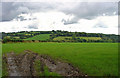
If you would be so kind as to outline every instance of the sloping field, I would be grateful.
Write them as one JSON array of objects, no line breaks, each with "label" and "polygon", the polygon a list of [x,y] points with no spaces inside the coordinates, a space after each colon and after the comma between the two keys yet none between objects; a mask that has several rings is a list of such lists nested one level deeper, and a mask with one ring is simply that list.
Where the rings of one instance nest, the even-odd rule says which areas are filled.
[{"label": "sloping field", "polygon": [[41,35],[37,35],[33,37],[25,39],[23,40],[45,40],[49,39],[50,34],[39,34]]},{"label": "sloping field", "polygon": [[88,40],[102,40],[101,37],[76,37],[78,38]]},{"label": "sloping field", "polygon": [[72,39],[72,37],[62,37],[60,36],[53,39],[54,40],[58,40],[59,41],[68,39],[69,42],[69,39]]},{"label": "sloping field", "polygon": [[58,58],[65,60],[66,60],[66,62],[72,63],[73,66],[77,67],[83,72],[89,76],[117,76],[118,74],[118,43],[6,43],[8,44],[3,44],[2,51],[3,49],[3,54],[6,53],[11,52],[15,52],[19,54],[20,53],[26,51],[24,50],[28,50],[41,54],[47,54],[55,59]]},{"label": "sloping field", "polygon": [[[101,37],[75,37],[78,38],[88,40],[102,40]],[[60,36],[53,39],[54,40],[59,40],[57,41],[65,40],[69,41],[69,40],[73,38],[71,37],[62,37]]]}]

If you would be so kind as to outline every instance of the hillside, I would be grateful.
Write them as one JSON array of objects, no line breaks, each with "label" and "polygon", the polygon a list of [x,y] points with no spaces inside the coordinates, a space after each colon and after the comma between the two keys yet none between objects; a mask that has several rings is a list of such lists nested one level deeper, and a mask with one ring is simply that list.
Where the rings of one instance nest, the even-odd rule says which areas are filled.
[{"label": "hillside", "polygon": [[50,35],[51,34],[39,34],[41,35],[37,35],[30,38],[24,39],[25,40],[45,40],[49,39]]},{"label": "hillside", "polygon": [[[76,39],[82,39],[87,41],[90,40],[102,40],[102,38],[100,37],[76,37]],[[59,41],[63,41],[61,40],[70,41],[72,40],[72,37],[64,37],[60,36],[55,38],[52,40]]]},{"label": "hillside", "polygon": [[19,42],[30,41],[34,40],[34,41],[36,40],[42,42],[40,41],[49,42],[119,42],[119,38],[118,40],[119,35],[111,34],[94,33],[76,32],[60,31],[61,30],[54,31],[55,30],[51,31],[25,31],[17,32],[7,33],[3,32],[2,35],[3,43],[10,42]]}]

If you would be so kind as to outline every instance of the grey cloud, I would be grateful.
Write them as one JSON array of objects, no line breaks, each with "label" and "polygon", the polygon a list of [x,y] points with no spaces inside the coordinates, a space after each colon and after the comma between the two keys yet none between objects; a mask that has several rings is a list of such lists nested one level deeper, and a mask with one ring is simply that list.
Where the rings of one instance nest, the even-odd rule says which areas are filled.
[{"label": "grey cloud", "polygon": [[9,21],[16,17],[18,15],[24,12],[25,13],[29,13],[38,12],[39,11],[40,12],[47,11],[54,8],[52,4],[49,6],[49,3],[45,3],[39,2],[41,3],[35,2],[3,2],[2,5],[2,19],[3,17],[2,21]]},{"label": "grey cloud", "polygon": [[11,2],[4,3],[6,2],[2,3],[2,21],[9,21],[16,17],[19,13],[18,11],[17,13],[17,9],[18,7],[17,6],[13,6],[13,3]]},{"label": "grey cloud", "polygon": [[2,4],[0,2],[0,21],[2,21]]},{"label": "grey cloud", "polygon": [[74,8],[72,8],[68,10],[66,10],[67,8],[62,10],[65,11],[63,12],[70,14],[68,13],[73,13],[75,16],[79,18],[92,19],[103,14],[104,13],[107,15],[113,15],[113,12],[117,11],[118,9],[117,3],[105,2],[97,2],[99,3],[93,2],[83,2],[81,3]]},{"label": "grey cloud", "polygon": [[38,23],[33,23],[29,25],[28,24],[28,29],[38,29]]},{"label": "grey cloud", "polygon": [[[69,24],[78,23],[76,22],[80,19],[90,19],[88,20],[96,18],[98,16],[102,15],[104,13],[107,15],[113,15],[113,11],[114,13],[116,10],[116,14],[118,9],[117,4],[118,3],[108,2],[97,2],[99,3],[93,2],[78,2],[74,3],[76,2],[71,3],[67,2],[63,4],[64,3],[53,2],[55,3],[47,2],[36,2],[38,3],[34,2],[13,2],[15,3],[9,2],[5,2],[7,3],[3,3],[2,8],[3,8],[2,15],[3,19],[2,21],[8,20],[12,20],[14,18],[19,14],[23,12],[27,13],[40,12],[45,12],[51,10],[51,11],[54,10],[66,13],[67,14],[72,14],[76,17],[71,20],[63,20],[64,24]],[[74,4],[74,6],[71,5]]]},{"label": "grey cloud", "polygon": [[61,22],[63,22],[64,26],[65,25],[71,24],[78,23],[77,20],[79,19],[73,18],[72,20],[66,19],[68,20],[62,19]]},{"label": "grey cloud", "polygon": [[108,28],[107,25],[106,25],[102,22],[100,22],[96,24],[93,28]]},{"label": "grey cloud", "polygon": [[[24,18],[26,17],[20,15],[14,18],[16,21],[21,21],[30,20],[28,21],[33,20],[31,21],[38,19],[36,17],[32,17],[32,16],[31,14],[29,18]],[[27,14],[24,12],[22,12],[22,14]]]},{"label": "grey cloud", "polygon": [[120,0],[118,3],[118,15],[120,15]]}]

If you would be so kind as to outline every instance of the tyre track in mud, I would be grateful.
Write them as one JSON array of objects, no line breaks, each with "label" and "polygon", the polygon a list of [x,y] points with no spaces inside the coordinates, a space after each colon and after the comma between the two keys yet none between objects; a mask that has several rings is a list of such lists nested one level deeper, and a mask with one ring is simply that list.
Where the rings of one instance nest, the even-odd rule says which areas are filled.
[{"label": "tyre track in mud", "polygon": [[11,54],[7,54],[7,60],[9,72],[8,71],[9,75],[10,76],[22,76],[22,75],[19,70],[14,57],[14,53],[12,52]]},{"label": "tyre track in mud", "polygon": [[6,61],[7,67],[8,65],[8,70],[9,76],[37,76],[36,73],[37,72],[34,67],[36,59],[37,61],[38,59],[41,63],[40,69],[42,69],[39,71],[43,72],[44,70],[44,66],[47,66],[49,70],[49,72],[53,72],[57,73],[62,76],[85,76],[85,74],[81,72],[78,68],[74,67],[72,64],[64,62],[59,60],[55,60],[50,57],[51,56],[45,55],[40,55],[31,51],[28,50],[24,51],[25,52],[18,55],[17,53],[17,56],[14,52],[8,53],[2,58],[6,58],[7,59],[2,61]]}]

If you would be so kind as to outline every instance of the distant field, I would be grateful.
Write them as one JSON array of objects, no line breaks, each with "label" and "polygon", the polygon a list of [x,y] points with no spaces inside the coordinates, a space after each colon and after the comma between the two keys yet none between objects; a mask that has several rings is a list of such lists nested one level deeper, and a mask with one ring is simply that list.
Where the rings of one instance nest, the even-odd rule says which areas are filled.
[{"label": "distant field", "polygon": [[17,53],[20,53],[24,51],[25,50],[31,50],[40,54],[47,54],[55,58],[60,58],[67,61],[71,63],[75,66],[79,67],[79,69],[90,76],[117,76],[118,74],[118,43],[6,43],[8,44],[3,44],[2,47],[3,53],[11,52],[13,51]]},{"label": "distant field", "polygon": [[33,37],[25,39],[23,40],[45,40],[49,39],[50,35],[51,34],[39,34],[41,35],[37,35]]},{"label": "distant field", "polygon": [[[75,37],[78,38],[88,40],[102,40],[101,37]],[[70,41],[68,40],[73,38],[71,37],[62,37],[60,36],[53,39],[54,40],[59,40],[57,41],[65,40]]]},{"label": "distant field", "polygon": [[[53,39],[54,40],[62,41],[60,40],[66,40],[66,38],[72,39],[72,37],[62,37],[60,36]],[[68,41],[69,41],[69,40],[68,39]]]},{"label": "distant field", "polygon": [[101,37],[77,37],[77,38],[89,40],[102,40]]}]

